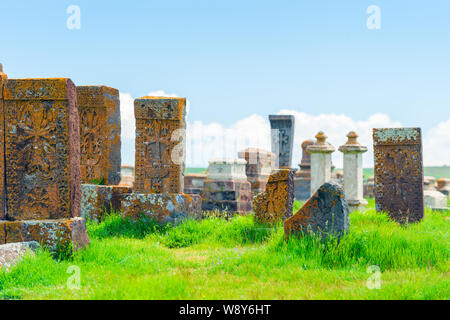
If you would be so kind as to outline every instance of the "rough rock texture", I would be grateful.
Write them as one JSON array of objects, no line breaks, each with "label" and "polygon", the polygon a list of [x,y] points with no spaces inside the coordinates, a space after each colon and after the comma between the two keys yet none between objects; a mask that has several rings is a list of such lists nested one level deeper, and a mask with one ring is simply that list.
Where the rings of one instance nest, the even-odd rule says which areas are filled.
[{"label": "rough rock texture", "polygon": [[7,210],[6,220],[33,220],[70,218],[80,216],[80,159],[78,111],[76,101],[76,88],[70,79],[53,79],[9,79],[4,87],[5,147],[4,153],[6,176]]},{"label": "rough rock texture", "polygon": [[218,180],[212,180],[206,179],[204,187],[201,195],[202,197],[202,210],[207,211],[219,210],[220,211],[227,211],[233,213],[245,213],[251,211],[251,186],[249,182],[245,180],[226,180],[222,181]]},{"label": "rough rock texture", "polygon": [[142,214],[153,218],[161,224],[170,223],[175,224],[187,218],[199,218],[201,215],[201,197],[197,195],[173,194],[147,194],[131,193],[133,194],[126,195],[122,201],[122,216],[129,217],[135,219],[139,218]]},{"label": "rough rock texture", "polygon": [[3,72],[3,68],[0,63],[0,178],[0,220],[6,219],[6,205],[5,201],[6,191],[5,182],[4,178],[5,174],[4,151],[4,108],[3,95],[4,87],[6,83],[7,79],[7,75]]},{"label": "rough rock texture", "polygon": [[120,111],[119,90],[104,86],[79,86],[77,89],[77,96],[80,121],[81,163],[81,183],[91,183],[94,181],[102,181],[107,185],[115,185],[120,182],[121,154],[121,141],[120,137],[121,133]]},{"label": "rough rock texture", "polygon": [[272,151],[276,156],[278,160],[278,167],[290,169],[291,167],[293,147],[294,136],[295,118],[293,115],[269,115],[269,119],[271,127],[271,139]]},{"label": "rough rock texture", "polygon": [[288,169],[280,169],[270,175],[265,192],[258,194],[253,201],[253,210],[255,214],[255,220],[260,223],[275,223],[279,221],[282,221],[292,216],[294,196],[294,179],[295,171]]},{"label": "rough rock texture", "polygon": [[314,144],[316,142],[313,140],[307,140],[302,143],[302,159],[300,165],[299,163],[300,170],[297,171],[294,180],[294,195],[295,199],[300,200],[305,200],[309,199],[310,195],[311,183],[311,154],[307,151],[307,147]]},{"label": "rough rock texture", "polygon": [[26,254],[32,254],[32,255],[36,252],[39,247],[39,243],[35,241],[29,241],[31,242],[26,242],[12,243],[0,245],[0,270],[7,271],[13,266],[19,262]]},{"label": "rough rock texture", "polygon": [[133,191],[130,187],[112,186],[107,186],[87,184],[82,184],[81,187],[82,192],[81,209],[81,216],[84,218],[99,221],[103,220],[105,213],[117,212],[121,212],[121,202],[125,195],[129,194]]},{"label": "rough rock texture", "polygon": [[424,178],[422,152],[421,128],[389,128],[387,129],[373,129],[374,152],[375,164],[375,199],[377,211],[384,211],[395,221],[402,223],[409,222],[418,222],[423,218],[424,214]]},{"label": "rough rock texture", "polygon": [[75,250],[83,248],[87,245],[89,245],[89,240],[86,227],[85,220],[79,217],[77,218],[62,220],[48,220],[8,221],[0,221],[0,244],[21,242],[36,241],[50,250],[57,251],[59,247],[69,245],[71,241]]},{"label": "rough rock texture", "polygon": [[135,100],[134,105],[135,109],[136,127],[135,180],[134,191],[138,193],[150,193],[157,194],[182,193],[184,189],[185,147],[185,112],[186,98],[152,97],[144,97]]},{"label": "rough rock texture", "polygon": [[320,234],[323,238],[329,235],[336,235],[339,237],[349,230],[349,208],[344,194],[344,190],[342,186],[334,182],[329,182],[322,185],[297,213],[285,221],[284,232],[286,237],[296,234],[302,235],[311,232]]}]

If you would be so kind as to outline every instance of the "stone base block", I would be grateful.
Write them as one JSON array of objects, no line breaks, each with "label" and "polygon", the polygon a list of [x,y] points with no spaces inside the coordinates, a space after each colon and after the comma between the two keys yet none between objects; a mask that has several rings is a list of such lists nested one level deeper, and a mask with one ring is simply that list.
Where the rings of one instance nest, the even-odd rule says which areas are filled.
[{"label": "stone base block", "polygon": [[184,191],[185,194],[190,194],[201,195],[201,194],[203,190],[203,188],[186,188],[185,186]]},{"label": "stone base block", "polygon": [[132,188],[123,186],[111,186],[87,184],[81,184],[81,191],[82,195],[81,202],[81,215],[83,218],[101,221],[104,217],[105,213],[117,212],[121,212],[121,203],[125,195],[132,193]]},{"label": "stone base block", "polygon": [[248,177],[248,181],[250,182],[253,196],[263,192],[265,191],[269,176],[262,177],[260,176],[258,177]]},{"label": "stone base block", "polygon": [[207,211],[212,211],[217,210],[222,211],[226,211],[234,213],[238,212],[239,213],[244,213],[249,212],[252,210],[251,203],[248,201],[206,201],[202,202],[202,210]]},{"label": "stone base block", "polygon": [[0,272],[3,268],[3,270],[8,271],[11,267],[17,263],[22,259],[24,255],[28,253],[32,255],[36,252],[39,247],[39,243],[35,241],[31,241],[28,242],[11,243],[0,245]]},{"label": "stone base block", "polygon": [[307,200],[310,198],[311,184],[311,179],[297,178],[298,177],[294,178],[294,198],[298,200],[303,201]]},{"label": "stone base block", "polygon": [[60,248],[72,243],[74,250],[82,249],[90,244],[85,221],[82,217],[64,220],[39,220],[17,221],[0,221],[0,244],[35,241],[52,251],[56,251]]},{"label": "stone base block", "polygon": [[348,205],[349,209],[350,212],[359,211],[363,210],[368,203],[365,199],[360,199],[362,200],[347,200]]},{"label": "stone base block", "polygon": [[424,193],[424,202],[426,207],[433,208],[446,208],[447,206],[447,197],[439,191],[425,190]]},{"label": "stone base block", "polygon": [[242,213],[251,211],[252,192],[251,189],[250,182],[246,181],[236,180],[222,181],[218,180],[206,180],[202,195],[202,210],[209,211],[216,210]]},{"label": "stone base block", "polygon": [[135,219],[139,218],[142,214],[153,218],[160,223],[169,223],[176,224],[187,218],[194,218],[196,219],[201,217],[201,211],[202,201],[201,197],[197,195],[175,194],[145,194],[134,193],[124,196],[121,206],[123,216]]}]

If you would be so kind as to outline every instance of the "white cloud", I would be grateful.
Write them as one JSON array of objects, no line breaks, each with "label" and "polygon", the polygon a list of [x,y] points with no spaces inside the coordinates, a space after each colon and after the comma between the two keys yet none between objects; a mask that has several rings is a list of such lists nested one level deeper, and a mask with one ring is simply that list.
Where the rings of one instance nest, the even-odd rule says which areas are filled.
[{"label": "white cloud", "polygon": [[425,134],[423,147],[424,151],[424,161],[425,165],[430,166],[450,165],[450,117],[448,120],[440,123],[435,127],[430,130]]},{"label": "white cloud", "polygon": [[[190,167],[207,167],[209,160],[216,158],[235,159],[239,151],[249,147],[253,147],[270,150],[270,126],[267,117],[255,114],[239,120],[227,127],[217,122],[205,123],[201,121],[187,122],[187,143],[186,165]],[[342,153],[336,150],[347,141],[346,134],[351,131],[356,131],[360,137],[358,139],[361,144],[368,147],[368,152],[364,154],[364,167],[373,167],[372,129],[384,127],[402,127],[400,122],[391,120],[387,114],[374,114],[366,120],[355,121],[350,117],[345,115],[329,114],[313,115],[293,110],[280,110],[279,114],[291,114],[295,116],[295,130],[294,149],[292,166],[296,168],[301,159],[301,143],[308,139],[315,139],[315,135],[320,131],[324,131],[328,138],[328,142],[335,146],[336,151],[333,155],[333,162],[336,167],[342,167]],[[424,162],[426,166],[450,164],[450,118],[424,133]],[[134,164],[135,123],[133,99],[129,93],[120,93],[122,130],[122,163]],[[176,97],[176,94],[169,94],[160,90],[148,93],[148,95]],[[189,101],[187,101],[187,111],[189,111]]]}]

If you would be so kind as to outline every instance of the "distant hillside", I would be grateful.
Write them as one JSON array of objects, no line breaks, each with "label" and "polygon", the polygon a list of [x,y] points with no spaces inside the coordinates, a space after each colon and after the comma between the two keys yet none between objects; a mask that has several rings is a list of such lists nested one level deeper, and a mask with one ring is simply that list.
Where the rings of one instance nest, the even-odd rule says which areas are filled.
[{"label": "distant hillside", "polygon": [[[435,179],[442,178],[450,178],[450,166],[445,166],[441,167],[425,167],[424,172],[425,176],[431,176],[437,178]],[[206,172],[206,168],[186,168],[185,173],[185,174],[196,173],[204,173]],[[374,169],[372,168],[365,168],[364,171],[365,179],[374,175]],[[341,169],[336,169],[339,170],[343,170]]]}]

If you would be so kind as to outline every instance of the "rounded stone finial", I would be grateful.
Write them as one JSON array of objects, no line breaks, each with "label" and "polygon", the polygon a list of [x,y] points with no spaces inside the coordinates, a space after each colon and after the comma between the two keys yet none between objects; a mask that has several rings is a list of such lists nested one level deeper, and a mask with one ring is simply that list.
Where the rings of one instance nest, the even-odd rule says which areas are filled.
[{"label": "rounded stone finial", "polygon": [[323,131],[321,131],[315,136],[317,140],[314,144],[308,146],[306,150],[310,153],[331,153],[335,151],[335,148],[325,140],[328,138]]},{"label": "rounded stone finial", "polygon": [[358,134],[354,131],[352,131],[347,134],[348,141],[345,144],[340,147],[339,146],[339,151],[343,152],[344,153],[363,153],[367,151],[367,147],[363,146],[362,147],[358,141],[357,142]]}]

